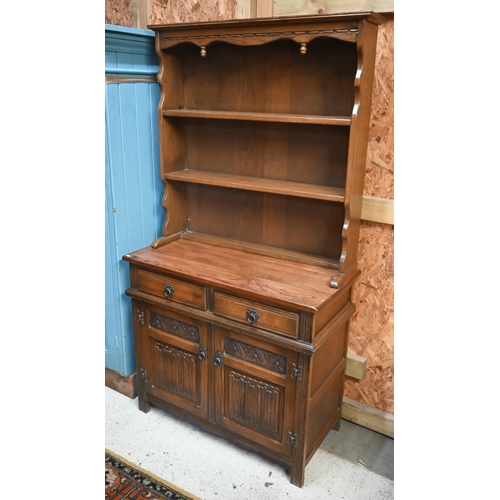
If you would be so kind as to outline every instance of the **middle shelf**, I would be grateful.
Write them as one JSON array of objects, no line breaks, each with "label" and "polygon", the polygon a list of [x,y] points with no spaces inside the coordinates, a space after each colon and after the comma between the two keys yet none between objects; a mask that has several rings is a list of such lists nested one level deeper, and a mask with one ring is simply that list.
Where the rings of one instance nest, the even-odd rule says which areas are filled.
[{"label": "middle shelf", "polygon": [[252,112],[230,111],[201,110],[195,109],[167,109],[162,112],[162,116],[167,117],[198,118],[232,120],[253,121],[306,124],[326,125],[349,126],[352,118],[344,116],[311,115],[301,114],[273,113]]},{"label": "middle shelf", "polygon": [[188,169],[169,173],[164,176],[167,181],[175,181],[238,189],[306,198],[342,203],[344,202],[345,193],[344,189],[335,188],[319,185],[290,181],[214,172]]}]

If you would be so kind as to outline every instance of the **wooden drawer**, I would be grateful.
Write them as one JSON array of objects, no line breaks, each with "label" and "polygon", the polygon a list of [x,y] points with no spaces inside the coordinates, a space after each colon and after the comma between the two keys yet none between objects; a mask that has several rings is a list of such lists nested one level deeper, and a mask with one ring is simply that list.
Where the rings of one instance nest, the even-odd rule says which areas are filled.
[{"label": "wooden drawer", "polygon": [[239,322],[259,328],[269,330],[293,338],[297,338],[299,321],[299,314],[289,311],[283,310],[241,298],[232,296],[218,291],[214,291],[214,313]]},{"label": "wooden drawer", "polygon": [[182,281],[165,275],[157,274],[145,270],[139,269],[137,273],[138,290],[165,298],[172,301],[184,304],[201,309],[206,310],[206,287]]}]

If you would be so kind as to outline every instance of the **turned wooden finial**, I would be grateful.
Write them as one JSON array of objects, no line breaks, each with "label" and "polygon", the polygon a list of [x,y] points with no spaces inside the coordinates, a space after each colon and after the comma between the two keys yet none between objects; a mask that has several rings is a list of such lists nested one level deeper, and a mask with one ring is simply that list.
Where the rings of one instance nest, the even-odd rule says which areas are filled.
[{"label": "turned wooden finial", "polygon": [[200,55],[203,57],[205,57],[207,52],[206,50],[206,46],[201,46],[200,49]]},{"label": "turned wooden finial", "polygon": [[303,55],[305,55],[307,51],[307,43],[301,43],[300,46],[300,53]]}]

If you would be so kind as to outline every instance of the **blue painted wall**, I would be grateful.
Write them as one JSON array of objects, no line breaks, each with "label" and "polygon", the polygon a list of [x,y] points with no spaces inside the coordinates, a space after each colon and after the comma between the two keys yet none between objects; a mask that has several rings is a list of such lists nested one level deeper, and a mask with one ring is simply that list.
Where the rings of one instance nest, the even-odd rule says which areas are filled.
[{"label": "blue painted wall", "polygon": [[[135,372],[135,364],[131,302],[124,292],[130,286],[128,264],[121,260],[125,254],[150,245],[153,240],[160,236],[164,213],[161,203],[164,189],[160,179],[157,111],[160,95],[158,83],[153,82],[125,82],[121,83],[106,83],[105,92],[105,212],[106,247],[105,252],[105,366],[125,377]],[[154,44],[154,35],[152,31],[109,25],[105,25],[105,75],[133,78],[155,76],[159,69]]]}]

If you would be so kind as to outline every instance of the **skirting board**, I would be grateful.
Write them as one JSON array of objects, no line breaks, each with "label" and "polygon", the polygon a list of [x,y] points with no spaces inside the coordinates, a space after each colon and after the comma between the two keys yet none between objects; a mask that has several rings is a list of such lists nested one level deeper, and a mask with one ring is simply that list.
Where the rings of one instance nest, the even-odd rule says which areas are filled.
[{"label": "skirting board", "polygon": [[135,372],[128,376],[122,376],[112,370],[105,368],[105,385],[110,388],[120,393],[133,399],[137,398],[137,387],[136,372]]},{"label": "skirting board", "polygon": [[351,399],[344,396],[342,406],[342,418],[359,425],[390,437],[394,439],[394,415],[360,402]]}]

